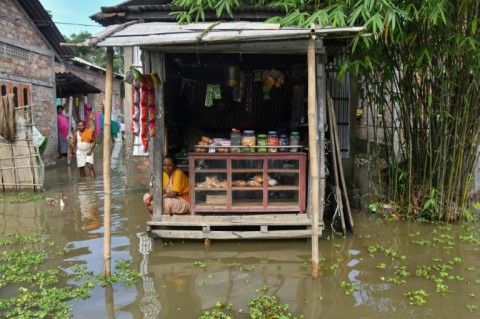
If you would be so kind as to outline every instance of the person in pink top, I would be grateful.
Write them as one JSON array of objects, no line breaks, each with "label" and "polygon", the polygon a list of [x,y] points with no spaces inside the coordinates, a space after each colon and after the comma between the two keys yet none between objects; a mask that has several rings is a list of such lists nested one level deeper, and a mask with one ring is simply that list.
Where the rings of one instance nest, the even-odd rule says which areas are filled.
[{"label": "person in pink top", "polygon": [[65,159],[67,158],[68,146],[68,129],[69,125],[68,118],[64,115],[63,114],[64,107],[58,104],[57,109],[57,115],[58,137],[58,145],[59,159]]}]

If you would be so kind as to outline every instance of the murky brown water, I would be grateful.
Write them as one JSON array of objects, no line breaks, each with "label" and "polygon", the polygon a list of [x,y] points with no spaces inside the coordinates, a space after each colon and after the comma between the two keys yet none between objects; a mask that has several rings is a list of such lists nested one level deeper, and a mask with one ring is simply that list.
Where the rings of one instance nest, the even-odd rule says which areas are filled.
[{"label": "murky brown water", "polygon": [[[113,289],[95,288],[90,299],[74,302],[73,318],[197,318],[206,310],[212,310],[218,300],[244,312],[235,314],[234,318],[248,318],[248,300],[263,294],[261,287],[268,288],[266,294],[278,296],[280,304],[289,304],[292,312],[296,317],[314,318],[479,318],[480,306],[480,251],[478,222],[472,232],[461,226],[428,225],[409,222],[388,221],[368,213],[355,212],[356,233],[345,238],[338,237],[332,238],[328,231],[320,241],[322,265],[320,278],[314,281],[310,276],[311,247],[307,240],[241,241],[214,241],[208,249],[199,241],[163,241],[150,239],[145,232],[146,221],[150,218],[141,200],[143,192],[125,192],[124,187],[124,166],[121,148],[116,147],[112,160],[112,267],[117,260],[132,259],[135,269],[143,274],[137,287],[129,288],[114,284]],[[101,148],[97,148],[96,157],[97,180],[93,183],[79,179],[76,167],[68,167],[65,162],[46,170],[45,196],[67,195],[65,210],[49,206],[43,200],[25,204],[0,204],[0,239],[15,230],[21,233],[40,232],[44,240],[53,240],[67,251],[63,261],[56,265],[69,272],[72,265],[83,265],[96,274],[103,272],[103,191]],[[443,272],[431,270],[432,275],[443,280],[449,291],[444,294],[438,292],[434,280],[414,275],[419,266],[451,266]],[[424,289],[430,295],[423,306],[411,305],[405,293]],[[399,275],[401,265],[410,273],[405,278]],[[205,269],[194,265],[197,260],[206,263]],[[369,252],[375,244],[385,251]],[[469,242],[464,236],[472,234],[477,241]],[[350,292],[345,283],[355,286]],[[395,258],[395,252],[407,258]]]}]

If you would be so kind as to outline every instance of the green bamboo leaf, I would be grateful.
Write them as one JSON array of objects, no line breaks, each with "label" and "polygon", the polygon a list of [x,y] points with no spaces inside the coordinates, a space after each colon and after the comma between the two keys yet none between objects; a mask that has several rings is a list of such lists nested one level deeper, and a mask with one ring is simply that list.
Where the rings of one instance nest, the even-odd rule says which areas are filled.
[{"label": "green bamboo leaf", "polygon": [[348,72],[350,68],[350,67],[349,63],[346,62],[341,65],[338,75],[339,80],[342,81],[345,77],[345,76]]},{"label": "green bamboo leaf", "polygon": [[350,15],[348,22],[350,26],[356,25],[357,23],[358,16],[361,14],[362,9],[363,8],[359,6],[354,9]]},{"label": "green bamboo leaf", "polygon": [[472,20],[471,29],[472,35],[475,35],[476,33],[477,26],[478,20],[479,19],[475,18]]},{"label": "green bamboo leaf", "polygon": [[359,40],[359,37],[355,37],[352,42],[352,53],[354,53],[358,44]]},{"label": "green bamboo leaf", "polygon": [[475,51],[476,49],[476,40],[475,40],[471,37],[467,38],[469,39],[469,42],[472,49],[473,50]]}]

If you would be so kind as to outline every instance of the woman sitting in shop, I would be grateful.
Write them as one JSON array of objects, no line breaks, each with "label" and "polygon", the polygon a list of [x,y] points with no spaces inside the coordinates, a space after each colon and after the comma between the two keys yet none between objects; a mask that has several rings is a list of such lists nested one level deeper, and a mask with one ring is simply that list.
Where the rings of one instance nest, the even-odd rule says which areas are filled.
[{"label": "woman sitting in shop", "polygon": [[[168,155],[163,158],[163,212],[170,215],[177,214],[189,214],[189,179],[182,170],[177,167],[176,157]],[[153,207],[152,202],[153,198],[151,194],[147,193],[144,197],[144,201],[151,214],[153,211]]]}]

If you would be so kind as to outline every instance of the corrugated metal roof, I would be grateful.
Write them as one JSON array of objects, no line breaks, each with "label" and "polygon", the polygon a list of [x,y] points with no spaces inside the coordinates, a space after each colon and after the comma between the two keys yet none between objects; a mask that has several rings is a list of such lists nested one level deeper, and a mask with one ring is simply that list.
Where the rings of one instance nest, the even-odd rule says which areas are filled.
[{"label": "corrugated metal roof", "polygon": [[279,41],[290,42],[295,45],[295,40],[306,39],[313,35],[320,37],[354,36],[365,29],[361,27],[329,27],[316,29],[289,27],[282,27],[278,24],[270,24],[259,22],[218,22],[194,23],[185,25],[174,23],[161,22],[139,23],[123,27],[119,25],[111,26],[99,33],[95,34],[90,42],[84,43],[84,45],[106,47],[141,46],[171,47],[176,46],[180,52],[182,46],[194,46],[216,44],[229,44],[238,43],[258,46],[267,45],[269,41]]},{"label": "corrugated metal roof", "polygon": [[86,94],[101,93],[101,90],[83,80],[74,74],[69,72],[55,74],[56,84],[56,94],[58,98],[65,98],[73,95]]}]

